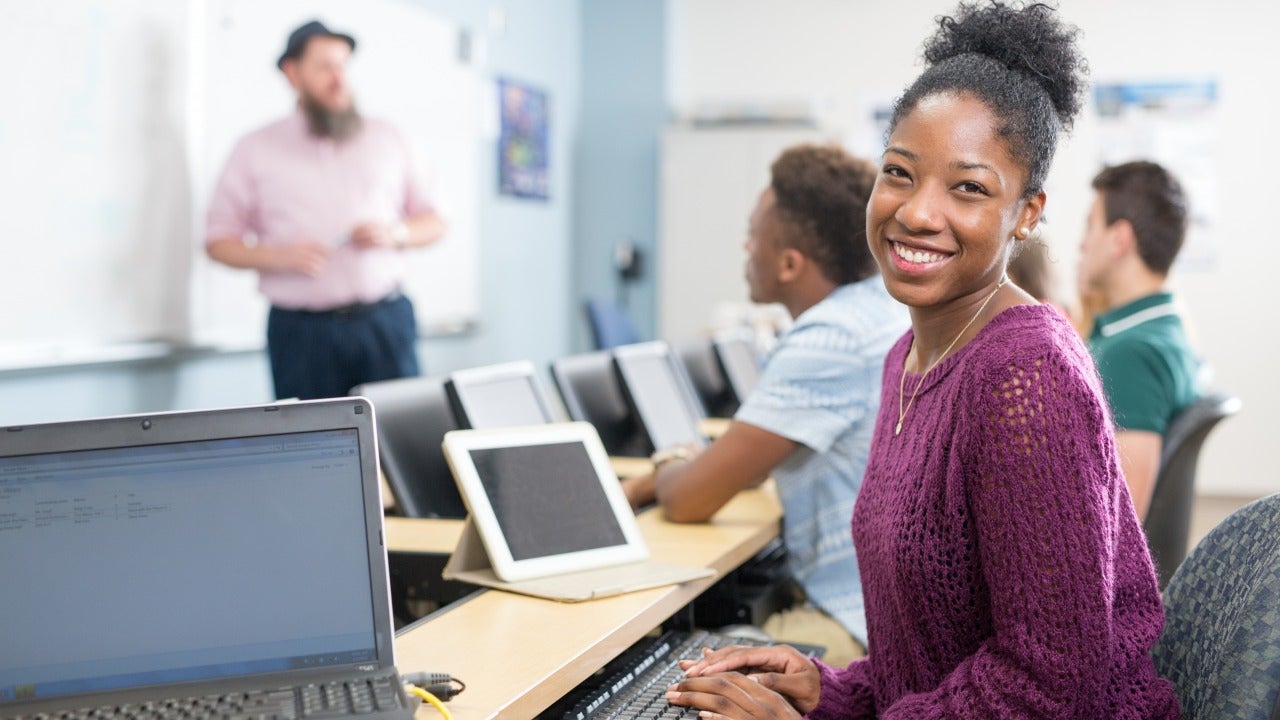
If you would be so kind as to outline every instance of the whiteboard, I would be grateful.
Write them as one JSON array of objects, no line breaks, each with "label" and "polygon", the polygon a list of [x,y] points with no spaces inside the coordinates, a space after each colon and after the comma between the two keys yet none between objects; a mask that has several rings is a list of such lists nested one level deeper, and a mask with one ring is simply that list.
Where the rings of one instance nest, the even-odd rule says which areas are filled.
[{"label": "whiteboard", "polygon": [[62,0],[52,3],[0,3],[0,66],[7,68],[5,110],[0,116],[0,201],[3,205],[4,238],[0,246],[0,359],[27,357],[36,362],[82,353],[87,347],[182,336],[185,331],[190,183],[185,161],[188,7],[163,0]]},{"label": "whiteboard", "polygon": [[[458,28],[402,0],[277,0],[206,0],[203,18],[203,126],[192,133],[201,136],[201,176],[204,180],[196,195],[201,221],[213,186],[235,142],[245,134],[293,111],[294,94],[275,65],[290,31],[310,19],[320,19],[332,30],[353,35],[358,43],[348,70],[358,106],[363,114],[388,120],[406,135],[425,174],[435,202],[450,225],[446,238],[434,247],[405,253],[407,269],[405,290],[415,302],[419,325],[430,332],[464,326],[479,314],[478,261],[480,84],[472,67],[458,60]],[[262,346],[265,330],[266,304],[256,292],[256,274],[218,266],[197,252],[192,287],[192,323],[195,342],[225,347]]]},{"label": "whiteboard", "polygon": [[435,200],[451,226],[445,240],[432,249],[405,253],[409,268],[406,290],[415,300],[421,325],[444,330],[474,320],[479,314],[478,234],[481,83],[475,69],[457,60],[458,29],[406,0],[272,0],[59,0],[55,2],[0,2],[0,63],[9,70],[5,112],[0,114],[0,192],[4,213],[0,261],[0,368],[126,357],[117,350],[130,343],[149,353],[166,344],[261,347],[266,309],[256,290],[256,274],[212,266],[202,251],[205,208],[230,147],[243,133],[292,112],[292,96],[275,63],[290,29],[315,16],[358,39],[350,71],[362,112],[391,121],[406,135],[433,187]]}]

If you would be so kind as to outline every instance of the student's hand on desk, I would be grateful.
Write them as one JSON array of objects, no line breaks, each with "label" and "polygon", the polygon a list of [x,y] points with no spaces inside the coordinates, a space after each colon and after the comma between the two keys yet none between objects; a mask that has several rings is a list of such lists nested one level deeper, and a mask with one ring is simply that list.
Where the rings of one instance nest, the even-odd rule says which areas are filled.
[{"label": "student's hand on desk", "polygon": [[[773,694],[782,695],[800,714],[807,714],[817,707],[821,691],[819,671],[812,661],[790,646],[779,645],[768,647],[753,647],[731,646],[714,651],[704,650],[704,659],[697,661],[681,661],[680,666],[685,671],[686,679],[672,687],[677,692],[684,693],[687,686],[689,692],[700,693],[694,696],[702,701],[701,694],[719,687],[734,694],[732,699],[742,697],[718,680],[712,683],[701,683],[697,681],[734,675]],[[698,708],[721,712],[714,707],[695,704]],[[744,687],[743,683],[734,681],[733,686]],[[681,702],[673,704],[692,704]]]},{"label": "student's hand on desk", "polygon": [[654,477],[652,473],[630,477],[621,481],[623,491],[633,511],[654,502],[655,498]]},{"label": "student's hand on desk", "polygon": [[281,245],[270,246],[270,264],[272,269],[282,272],[302,274],[311,277],[316,277],[322,273],[327,264],[330,252],[329,248],[322,244],[311,241],[299,241],[299,242]]}]

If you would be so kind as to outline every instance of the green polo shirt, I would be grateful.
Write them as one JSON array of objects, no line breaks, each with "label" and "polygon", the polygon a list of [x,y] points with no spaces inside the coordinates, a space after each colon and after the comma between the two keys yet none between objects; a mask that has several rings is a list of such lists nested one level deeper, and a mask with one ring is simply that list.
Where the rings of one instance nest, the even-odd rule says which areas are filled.
[{"label": "green polo shirt", "polygon": [[1199,362],[1189,344],[1171,294],[1162,292],[1144,297],[1098,316],[1089,341],[1089,347],[1103,381],[1117,429],[1152,431],[1163,435],[1172,418],[1196,400],[1201,391],[1197,381]]}]

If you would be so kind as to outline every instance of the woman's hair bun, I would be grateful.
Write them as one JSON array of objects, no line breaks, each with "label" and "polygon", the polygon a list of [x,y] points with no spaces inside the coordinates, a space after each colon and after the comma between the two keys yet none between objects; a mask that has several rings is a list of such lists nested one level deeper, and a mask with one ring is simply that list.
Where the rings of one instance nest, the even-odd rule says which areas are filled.
[{"label": "woman's hair bun", "polygon": [[955,16],[938,17],[939,30],[924,46],[924,58],[929,65],[935,65],[954,57],[967,54],[977,54],[995,61],[1014,71],[1027,74],[1045,90],[1063,127],[1069,128],[1082,105],[1088,65],[1075,44],[1080,30],[1060,20],[1055,8],[1042,3],[1025,4],[1021,3],[1009,4],[994,0],[986,3],[962,2]]}]

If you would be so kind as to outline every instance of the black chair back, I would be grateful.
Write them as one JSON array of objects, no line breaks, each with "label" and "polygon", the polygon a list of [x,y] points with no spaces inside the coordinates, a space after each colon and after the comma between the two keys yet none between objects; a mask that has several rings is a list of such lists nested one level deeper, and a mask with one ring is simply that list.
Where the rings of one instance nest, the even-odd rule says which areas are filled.
[{"label": "black chair back", "polygon": [[1227,393],[1215,392],[1205,396],[1184,410],[1173,420],[1164,436],[1161,463],[1144,527],[1162,590],[1187,555],[1197,462],[1203,445],[1211,430],[1222,420],[1238,412],[1242,404],[1239,399]]},{"label": "black chair back", "polygon": [[464,518],[467,513],[442,449],[443,434],[460,428],[451,409],[445,387],[446,377],[419,377],[364,384],[352,389],[351,394],[367,397],[374,405],[378,430],[380,461],[399,511],[409,517]]},{"label": "black chair back", "polygon": [[647,440],[626,399],[610,353],[606,351],[562,357],[551,363],[551,376],[560,394],[567,413],[572,420],[589,422],[594,425],[608,453],[612,456],[646,456],[651,450],[646,447]]},{"label": "black chair back", "polygon": [[712,342],[708,340],[699,340],[682,344],[675,349],[699,398],[704,406],[709,417],[720,418],[731,418],[739,407],[739,401],[718,360]]}]

